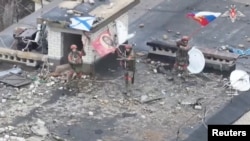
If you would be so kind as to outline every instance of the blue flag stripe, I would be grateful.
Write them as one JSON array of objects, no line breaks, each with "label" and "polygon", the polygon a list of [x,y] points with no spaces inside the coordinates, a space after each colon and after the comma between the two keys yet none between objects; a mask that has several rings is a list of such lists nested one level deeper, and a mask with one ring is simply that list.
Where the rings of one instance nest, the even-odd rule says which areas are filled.
[{"label": "blue flag stripe", "polygon": [[91,29],[91,25],[88,24],[90,23],[86,22],[92,19],[81,20],[80,18],[76,17],[75,16],[75,20],[79,21],[79,24],[76,25],[83,24],[89,31]]}]

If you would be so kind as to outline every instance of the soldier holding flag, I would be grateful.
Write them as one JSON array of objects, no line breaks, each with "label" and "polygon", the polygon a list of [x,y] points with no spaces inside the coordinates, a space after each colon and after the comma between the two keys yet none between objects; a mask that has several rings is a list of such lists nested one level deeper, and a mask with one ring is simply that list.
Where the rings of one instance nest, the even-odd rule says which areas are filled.
[{"label": "soldier holding flag", "polygon": [[174,65],[175,70],[180,74],[177,75],[181,75],[182,73],[187,71],[187,67],[189,64],[189,57],[188,52],[191,48],[188,45],[189,37],[187,36],[183,36],[181,40],[179,41],[177,41],[177,49],[178,47],[176,54],[176,61]]},{"label": "soldier holding flag", "polygon": [[124,73],[125,85],[125,89],[126,89],[125,93],[128,94],[128,92],[131,92],[131,85],[135,84],[134,83],[134,78],[136,66],[135,65],[136,61],[135,63],[135,53],[132,46],[127,44],[125,45],[124,46],[125,50],[123,54],[121,59],[118,59],[122,61],[121,62],[122,66],[125,71]]}]

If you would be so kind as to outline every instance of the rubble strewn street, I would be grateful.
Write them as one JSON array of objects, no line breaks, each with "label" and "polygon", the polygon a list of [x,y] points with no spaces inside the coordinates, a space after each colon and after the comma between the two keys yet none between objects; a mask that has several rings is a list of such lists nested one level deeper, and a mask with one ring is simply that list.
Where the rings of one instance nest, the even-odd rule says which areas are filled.
[{"label": "rubble strewn street", "polygon": [[176,139],[178,130],[179,131],[178,138],[184,138],[188,135],[188,130],[201,122],[204,117],[204,111],[207,110],[207,117],[219,109],[219,107],[229,101],[232,98],[225,93],[226,89],[222,87],[225,83],[225,79],[220,75],[212,73],[204,73],[197,75],[191,76],[187,82],[177,77],[169,79],[171,72],[166,69],[165,74],[154,72],[158,63],[154,61],[149,60],[144,57],[140,57],[137,61],[137,68],[135,85],[132,93],[130,97],[123,94],[123,79],[118,75],[122,72],[113,72],[115,77],[109,80],[92,80],[87,77],[85,79],[75,80],[67,84],[59,78],[51,77],[45,81],[39,78],[37,73],[28,73],[33,82],[32,84],[19,88],[15,88],[1,84],[0,132],[1,136],[0,140],[6,140],[10,139],[20,141],[24,140],[33,141],[39,141],[43,140],[50,141],[59,140],[80,141],[95,141],[99,140],[108,141],[126,140],[135,141],[161,141],[167,139]]}]

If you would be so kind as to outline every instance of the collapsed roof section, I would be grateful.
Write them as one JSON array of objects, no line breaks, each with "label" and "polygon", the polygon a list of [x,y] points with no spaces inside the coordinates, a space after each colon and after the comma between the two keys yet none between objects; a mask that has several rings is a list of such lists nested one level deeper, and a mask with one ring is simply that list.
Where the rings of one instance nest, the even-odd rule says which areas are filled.
[{"label": "collapsed roof section", "polygon": [[[99,31],[98,30],[112,22],[135,6],[141,1],[139,0],[108,0],[110,1],[104,0],[106,1],[97,1],[93,4],[75,1],[64,1],[61,3],[56,7],[44,14],[43,13],[42,19],[46,21],[48,21],[47,22],[49,26],[63,28],[75,30],[79,30],[81,28],[73,28],[73,23],[77,21],[82,22],[83,26],[87,26],[89,28],[85,29],[81,29],[84,31],[93,32]],[[91,16],[92,17],[94,18],[93,22],[89,22]]]}]

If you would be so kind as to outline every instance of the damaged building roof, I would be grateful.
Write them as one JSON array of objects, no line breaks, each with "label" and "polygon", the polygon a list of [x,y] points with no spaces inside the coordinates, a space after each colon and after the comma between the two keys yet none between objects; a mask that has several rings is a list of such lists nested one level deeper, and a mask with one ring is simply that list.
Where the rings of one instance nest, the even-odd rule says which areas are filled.
[{"label": "damaged building roof", "polygon": [[100,1],[98,0],[93,4],[81,2],[73,1],[64,1],[61,3],[56,7],[46,13],[42,15],[42,19],[46,20],[49,25],[58,27],[63,28],[70,28],[69,25],[71,23],[70,18],[75,17],[85,17],[92,16],[97,18],[97,19],[93,25],[90,32],[94,32],[107,25],[115,19],[121,16],[140,2],[140,0],[123,0],[125,1],[117,0],[106,0]]}]

